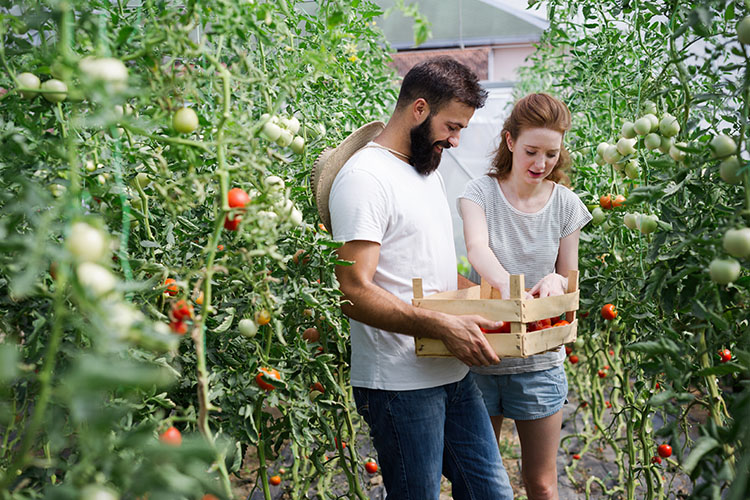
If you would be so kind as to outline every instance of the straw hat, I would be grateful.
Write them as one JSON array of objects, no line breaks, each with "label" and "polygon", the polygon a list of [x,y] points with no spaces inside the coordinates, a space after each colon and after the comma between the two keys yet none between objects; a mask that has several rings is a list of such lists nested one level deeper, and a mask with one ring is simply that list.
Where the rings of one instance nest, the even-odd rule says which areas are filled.
[{"label": "straw hat", "polygon": [[331,187],[337,174],[349,158],[380,134],[385,129],[385,123],[378,121],[373,121],[357,129],[342,141],[340,145],[335,148],[325,148],[314,162],[311,175],[311,185],[320,218],[327,229],[331,230],[331,222],[328,203]]}]

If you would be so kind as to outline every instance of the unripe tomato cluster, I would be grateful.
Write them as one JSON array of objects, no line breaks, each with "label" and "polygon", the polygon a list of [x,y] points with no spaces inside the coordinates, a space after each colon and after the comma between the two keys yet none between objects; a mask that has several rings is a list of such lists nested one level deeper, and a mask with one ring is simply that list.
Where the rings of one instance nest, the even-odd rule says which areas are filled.
[{"label": "unripe tomato cluster", "polygon": [[263,124],[261,131],[261,135],[268,140],[275,143],[281,147],[290,147],[293,152],[298,155],[303,153],[305,144],[304,138],[300,135],[296,135],[300,129],[300,121],[293,115],[287,118],[274,115],[264,114],[260,117]]}]

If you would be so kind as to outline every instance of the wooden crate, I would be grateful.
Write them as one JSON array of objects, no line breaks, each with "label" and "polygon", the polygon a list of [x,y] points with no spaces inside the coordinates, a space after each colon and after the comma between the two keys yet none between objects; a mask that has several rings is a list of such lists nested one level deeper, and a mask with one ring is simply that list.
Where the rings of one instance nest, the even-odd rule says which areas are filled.
[{"label": "wooden crate", "polygon": [[[510,322],[510,333],[489,333],[485,335],[499,357],[526,357],[558,348],[562,345],[576,340],[577,325],[576,312],[579,307],[578,270],[569,272],[567,293],[559,296],[531,299],[524,299],[524,275],[512,275],[510,279],[510,299],[499,299],[499,292],[483,280],[481,285],[459,290],[439,293],[423,297],[421,278],[413,278],[414,306],[456,315],[477,314],[490,320]],[[440,339],[415,337],[415,348],[417,356],[453,357]],[[559,316],[564,313],[569,324],[535,331],[527,332],[526,323]]]}]

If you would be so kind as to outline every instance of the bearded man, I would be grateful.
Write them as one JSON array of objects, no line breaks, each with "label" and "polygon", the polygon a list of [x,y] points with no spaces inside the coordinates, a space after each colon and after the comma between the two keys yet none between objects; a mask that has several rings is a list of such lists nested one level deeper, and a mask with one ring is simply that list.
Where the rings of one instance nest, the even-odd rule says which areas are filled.
[{"label": "bearded man", "polygon": [[[316,182],[319,209],[335,240],[345,242],[338,252],[340,259],[353,262],[350,266],[338,266],[336,272],[344,298],[341,309],[350,317],[352,349],[351,378],[357,409],[369,425],[383,475],[388,500],[407,499],[438,500],[442,474],[452,482],[453,499],[511,499],[513,494],[481,395],[467,367],[486,366],[500,361],[479,328],[496,329],[496,323],[477,316],[454,316],[411,306],[413,276],[422,278],[424,294],[455,290],[461,277],[457,275],[451,216],[441,175],[437,171],[443,150],[458,146],[460,133],[468,124],[476,109],[483,106],[487,95],[470,69],[449,57],[426,60],[410,70],[403,80],[395,111],[384,128],[363,127],[347,139],[362,142],[351,158],[336,151],[316,168],[331,168],[331,185]],[[455,358],[416,357],[414,336],[441,339]],[[319,171],[313,181],[326,178]]]}]

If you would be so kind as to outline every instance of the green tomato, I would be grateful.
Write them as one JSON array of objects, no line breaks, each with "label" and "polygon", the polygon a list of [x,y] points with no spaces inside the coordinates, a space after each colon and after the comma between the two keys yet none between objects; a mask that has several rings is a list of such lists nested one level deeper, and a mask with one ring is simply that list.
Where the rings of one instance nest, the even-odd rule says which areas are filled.
[{"label": "green tomato", "polygon": [[596,149],[596,155],[603,157],[605,152],[610,145],[611,144],[609,144],[605,142],[601,142],[603,143],[599,143]]},{"label": "green tomato", "polygon": [[738,40],[740,43],[745,45],[750,44],[750,16],[746,16],[738,23],[737,28],[737,32]]},{"label": "green tomato", "polygon": [[107,242],[104,234],[99,230],[84,222],[77,222],[72,225],[70,233],[66,241],[66,245],[70,253],[80,261],[98,261],[102,259],[107,251]]},{"label": "green tomato", "polygon": [[287,147],[292,143],[293,137],[292,133],[286,129],[281,129],[279,137],[275,142],[282,147]]},{"label": "green tomato", "polygon": [[93,57],[85,57],[79,63],[79,69],[85,76],[94,81],[101,81],[113,84],[112,88],[119,91],[125,89],[128,77],[128,70],[124,63],[118,59],[110,57],[97,58]]},{"label": "green tomato", "polygon": [[672,159],[677,162],[683,161],[686,157],[686,152],[679,148],[682,147],[687,147],[687,144],[684,142],[676,143],[670,147],[669,154]]},{"label": "green tomato", "polygon": [[248,318],[244,318],[239,321],[238,327],[239,331],[243,336],[247,338],[251,338],[255,336],[257,332],[258,328],[254,321]]},{"label": "green tomato", "polygon": [[720,134],[711,139],[710,145],[712,158],[724,158],[733,154],[736,152],[737,148],[736,144],[732,138],[724,134]]},{"label": "green tomato", "polygon": [[80,500],[118,500],[120,499],[119,495],[115,492],[109,489],[102,486],[96,485],[89,485],[81,490]]},{"label": "green tomato", "polygon": [[649,119],[651,123],[651,132],[658,132],[659,128],[659,120],[656,116],[656,115],[652,113],[647,113],[649,114],[644,115],[644,117]]},{"label": "green tomato", "polygon": [[65,83],[56,79],[51,79],[41,83],[41,90],[50,91],[55,91],[50,93],[43,93],[43,97],[50,102],[56,103],[64,101],[66,98],[68,89]]},{"label": "green tomato", "polygon": [[622,155],[620,154],[616,145],[608,145],[608,146],[603,156],[604,159],[607,163],[612,164],[619,162],[622,159]]},{"label": "green tomato", "polygon": [[292,150],[295,154],[300,155],[303,153],[305,142],[303,137],[299,136],[295,136],[290,146]]},{"label": "green tomato", "polygon": [[606,164],[606,162],[603,158],[603,157],[597,154],[596,154],[594,159],[595,163],[599,166],[602,166]]},{"label": "green tomato", "polygon": [[623,137],[618,140],[616,147],[617,151],[623,156],[627,156],[635,153],[635,149],[636,139],[634,138],[625,138]]},{"label": "green tomato", "polygon": [[659,151],[665,154],[668,154],[674,143],[674,138],[672,137],[661,137],[659,149]]},{"label": "green tomato", "polygon": [[[16,79],[20,88],[29,89],[39,89],[41,85],[40,79],[35,75],[28,72],[24,72],[17,75]],[[33,99],[37,94],[37,92],[29,91],[18,91],[23,99]]]},{"label": "green tomato", "polygon": [[657,107],[656,105],[653,101],[647,100],[642,103],[643,113],[649,114],[647,113],[654,114],[654,116],[657,112]]},{"label": "green tomato", "polygon": [[300,128],[300,122],[294,115],[289,118],[280,118],[281,125],[289,131],[292,135],[297,134]]},{"label": "green tomato", "polygon": [[579,336],[578,336],[574,342],[574,346],[576,349],[580,349],[584,347],[585,343],[584,338]]},{"label": "green tomato", "polygon": [[680,130],[680,126],[676,118],[669,114],[665,114],[659,123],[659,130],[662,136],[668,137],[672,137],[677,135]]},{"label": "green tomato", "polygon": [[637,213],[626,213],[623,218],[624,225],[628,228],[632,230],[636,229],[638,224],[638,220],[639,214]]},{"label": "green tomato", "polygon": [[644,146],[651,151],[655,150],[659,148],[661,144],[661,138],[658,134],[654,133],[648,133],[644,139]]},{"label": "green tomato", "polygon": [[657,225],[658,218],[656,215],[640,214],[638,218],[638,224],[637,226],[642,234],[650,234],[657,230],[658,224]]},{"label": "green tomato", "polygon": [[267,140],[274,142],[278,140],[281,135],[282,131],[280,127],[271,120],[268,120],[263,126],[261,133]]},{"label": "green tomato", "polygon": [[741,270],[739,262],[732,258],[726,259],[715,258],[709,265],[709,273],[712,280],[719,284],[727,284],[735,281],[739,278]]},{"label": "green tomato", "polygon": [[738,173],[741,167],[739,159],[735,156],[730,156],[721,162],[719,168],[719,172],[721,179],[730,184],[739,184],[742,180],[742,176]]},{"label": "green tomato", "polygon": [[605,213],[603,211],[600,207],[597,207],[593,209],[592,214],[592,223],[595,225],[599,225],[603,223],[606,217]]},{"label": "green tomato", "polygon": [[198,116],[194,110],[186,107],[182,107],[175,112],[173,116],[172,124],[175,131],[186,134],[194,131],[198,128],[199,122]]},{"label": "green tomato", "polygon": [[626,176],[630,179],[638,179],[640,174],[639,168],[639,164],[637,159],[633,158],[633,159],[629,160],[625,166],[624,171]]},{"label": "green tomato", "polygon": [[634,124],[634,130],[637,134],[641,136],[645,136],[651,132],[652,125],[650,119],[646,115],[636,120]]},{"label": "green tomato", "polygon": [[742,258],[750,257],[750,228],[745,227],[740,229],[731,229],[726,232],[723,238],[723,247],[731,256]]},{"label": "green tomato", "polygon": [[636,133],[634,127],[634,123],[629,121],[625,121],[622,126],[621,133],[622,137],[628,139],[635,138],[637,134]]}]

